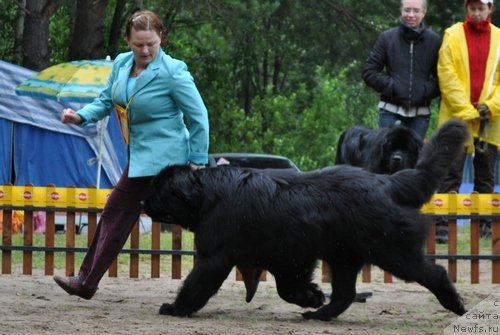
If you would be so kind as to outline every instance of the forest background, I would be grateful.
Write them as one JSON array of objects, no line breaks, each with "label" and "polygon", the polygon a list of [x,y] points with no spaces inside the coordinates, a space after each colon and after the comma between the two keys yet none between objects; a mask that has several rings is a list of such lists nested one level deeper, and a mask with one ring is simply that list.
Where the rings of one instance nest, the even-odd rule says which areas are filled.
[{"label": "forest background", "polygon": [[[363,1],[355,0],[336,1],[332,0],[0,0],[0,59],[38,71],[58,63],[80,59],[102,59],[109,55],[112,59],[119,53],[128,50],[122,38],[125,19],[136,9],[149,9],[157,12],[166,24],[167,34],[163,49],[170,55],[187,63],[208,108],[211,128],[210,141],[210,152],[250,152],[278,154],[289,157],[303,170],[309,170],[333,164],[337,140],[341,132],[352,125],[360,124],[376,127],[378,95],[365,85],[361,77],[361,67],[380,32],[398,24],[400,0]],[[430,0],[425,24],[441,35],[446,27],[464,18],[463,1]],[[435,131],[438,99],[433,103],[433,116],[428,135]],[[500,14],[495,11],[492,22],[498,25]]]}]

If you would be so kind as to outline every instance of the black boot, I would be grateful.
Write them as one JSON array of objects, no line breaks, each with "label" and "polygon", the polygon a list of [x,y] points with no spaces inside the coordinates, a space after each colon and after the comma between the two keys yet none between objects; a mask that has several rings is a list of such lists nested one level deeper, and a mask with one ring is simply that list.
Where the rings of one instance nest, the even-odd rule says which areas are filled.
[{"label": "black boot", "polygon": [[448,242],[448,222],[443,219],[438,219],[436,222],[436,233],[435,240],[436,238],[436,243],[441,244],[447,244]]}]

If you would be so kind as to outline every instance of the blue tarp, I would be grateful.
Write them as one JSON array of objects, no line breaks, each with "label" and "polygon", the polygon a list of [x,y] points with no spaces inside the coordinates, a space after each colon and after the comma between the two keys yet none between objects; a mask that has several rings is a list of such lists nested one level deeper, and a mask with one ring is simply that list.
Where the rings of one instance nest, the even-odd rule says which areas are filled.
[{"label": "blue tarp", "polygon": [[[109,120],[83,127],[62,124],[59,119],[61,111],[65,108],[80,109],[84,104],[74,103],[67,103],[63,105],[54,100],[17,95],[15,89],[17,85],[34,74],[35,72],[0,60],[0,184],[11,183],[15,185],[23,185],[30,183],[36,186],[44,186],[51,184],[61,187],[75,186],[80,187],[97,186],[97,159],[100,153],[102,165],[100,177],[100,188],[110,188],[116,184],[126,160],[126,150],[119,133],[117,121],[113,112]],[[101,142],[99,134],[100,129],[105,129]]]},{"label": "blue tarp", "polygon": [[12,155],[11,141],[13,122],[6,120],[0,118],[0,185],[4,181],[11,180]]}]

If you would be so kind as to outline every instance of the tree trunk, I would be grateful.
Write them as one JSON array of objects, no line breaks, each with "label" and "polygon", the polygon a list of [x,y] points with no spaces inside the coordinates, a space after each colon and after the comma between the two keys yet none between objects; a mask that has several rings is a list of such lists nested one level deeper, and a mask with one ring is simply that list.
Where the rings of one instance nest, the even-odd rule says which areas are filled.
[{"label": "tree trunk", "polygon": [[124,16],[125,0],[117,0],[115,8],[112,22],[110,30],[108,42],[109,46],[108,48],[110,56],[114,59],[117,53],[119,42],[122,35],[121,28],[125,19]]},{"label": "tree trunk", "polygon": [[36,71],[40,71],[46,68],[50,65],[50,52],[48,47],[49,29],[49,20],[51,16],[62,4],[63,0],[27,0],[26,5],[27,15],[25,21],[22,44],[23,46],[23,66]]},{"label": "tree trunk", "polygon": [[133,3],[132,9],[132,13],[139,10],[142,10],[144,5],[144,1],[142,0],[134,0]]},{"label": "tree trunk", "polygon": [[23,41],[23,35],[26,12],[26,0],[18,0],[18,6],[15,25],[14,30],[14,48],[12,58],[12,63],[17,64],[22,64],[23,52],[22,54],[23,47],[22,49]]},{"label": "tree trunk", "polygon": [[68,56],[69,60],[90,59],[100,59],[105,58],[104,51],[104,27],[105,11],[108,4],[108,0],[78,0],[75,23],[73,29],[69,52]]}]

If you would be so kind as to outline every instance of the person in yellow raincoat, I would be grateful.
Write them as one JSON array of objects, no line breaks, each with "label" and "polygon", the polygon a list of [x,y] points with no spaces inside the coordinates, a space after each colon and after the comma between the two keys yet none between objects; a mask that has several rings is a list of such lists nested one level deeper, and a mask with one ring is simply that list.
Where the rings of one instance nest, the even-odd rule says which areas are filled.
[{"label": "person in yellow raincoat", "polygon": [[[492,193],[494,188],[495,167],[497,148],[500,144],[500,68],[499,64],[500,56],[500,29],[491,23],[491,15],[494,9],[493,0],[466,0],[464,4],[466,13],[465,21],[456,23],[445,30],[438,58],[438,76],[441,93],[438,126],[451,118],[461,119],[469,125],[470,139],[463,157],[455,162],[450,172],[437,191],[441,193],[457,192],[461,183],[466,153],[473,153],[474,179],[474,191],[481,193]],[[447,243],[447,224],[442,221],[437,221],[436,240],[439,243]],[[491,237],[491,222],[484,219],[481,223],[481,237]]]}]

